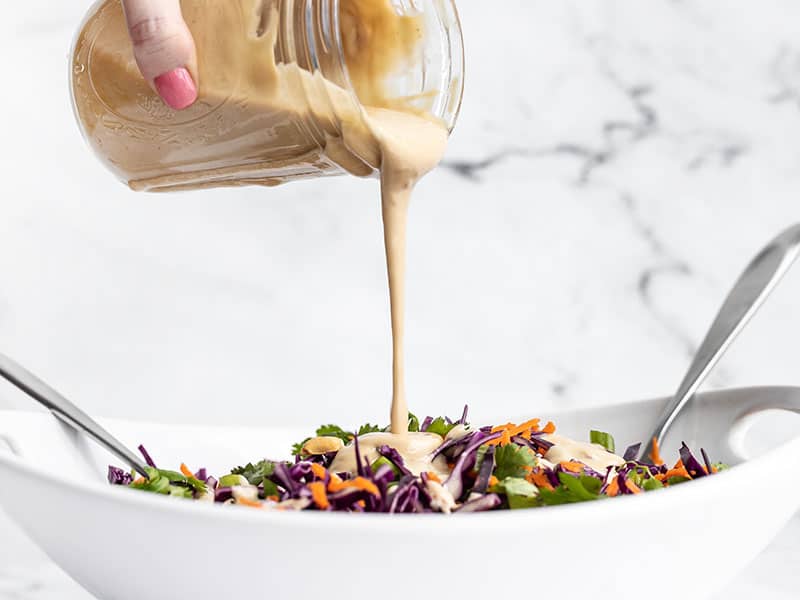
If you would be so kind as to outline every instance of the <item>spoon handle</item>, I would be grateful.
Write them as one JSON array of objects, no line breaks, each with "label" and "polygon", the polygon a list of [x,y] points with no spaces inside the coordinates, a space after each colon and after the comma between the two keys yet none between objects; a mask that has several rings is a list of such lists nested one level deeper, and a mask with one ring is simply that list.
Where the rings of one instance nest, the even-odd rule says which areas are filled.
[{"label": "spoon handle", "polygon": [[660,444],[679,413],[689,401],[734,340],[762,305],[772,291],[800,255],[800,223],[786,230],[773,240],[755,257],[742,274],[724,302],[700,347],[685,377],[672,400],[665,409],[641,457],[645,459],[650,455],[654,438]]},{"label": "spoon handle", "polygon": [[0,353],[0,375],[21,390],[47,408],[58,418],[74,429],[89,436],[134,469],[142,476],[147,477],[147,472],[141,460],[99,424],[58,392],[11,359]]}]

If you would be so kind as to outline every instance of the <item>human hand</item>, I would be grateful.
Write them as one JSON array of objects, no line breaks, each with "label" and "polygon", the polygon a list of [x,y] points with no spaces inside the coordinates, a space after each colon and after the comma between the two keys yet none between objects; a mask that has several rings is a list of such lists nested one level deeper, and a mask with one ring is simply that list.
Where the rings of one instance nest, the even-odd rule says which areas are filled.
[{"label": "human hand", "polygon": [[176,110],[187,108],[197,100],[197,82],[196,53],[194,41],[181,13],[180,0],[122,0],[123,5],[136,60],[142,74],[167,105]]}]

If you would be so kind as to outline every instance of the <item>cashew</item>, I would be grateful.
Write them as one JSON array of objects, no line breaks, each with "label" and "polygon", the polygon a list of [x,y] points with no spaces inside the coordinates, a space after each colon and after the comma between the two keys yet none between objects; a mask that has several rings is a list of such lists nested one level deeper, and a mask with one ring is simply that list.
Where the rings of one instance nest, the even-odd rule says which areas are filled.
[{"label": "cashew", "polygon": [[336,437],[329,437],[317,437],[312,439],[305,443],[302,449],[303,454],[311,456],[317,456],[339,451],[345,446],[342,440]]}]

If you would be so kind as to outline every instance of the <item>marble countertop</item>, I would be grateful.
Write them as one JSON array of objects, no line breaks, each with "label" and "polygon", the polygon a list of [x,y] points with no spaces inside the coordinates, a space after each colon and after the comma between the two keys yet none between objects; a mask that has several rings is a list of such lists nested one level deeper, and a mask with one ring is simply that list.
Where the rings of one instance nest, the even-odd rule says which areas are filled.
[{"label": "marble countertop", "polygon": [[[546,412],[549,408],[599,404],[667,394],[675,387],[706,327],[738,272],[763,242],[800,217],[800,5],[793,0],[605,0],[505,0],[499,9],[461,0],[469,73],[464,109],[444,166],[422,182],[411,213],[408,315],[408,387],[412,405],[435,414],[469,402],[476,414]],[[199,422],[307,422],[310,413],[322,420],[384,420],[389,391],[388,312],[375,182],[343,178],[281,187],[165,196],[136,196],[106,174],[85,148],[73,122],[66,85],[69,43],[88,1],[10,4],[0,22],[0,66],[8,86],[0,97],[4,122],[2,217],[0,224],[0,332],[2,348],[95,413],[176,421],[188,413]],[[707,384],[712,387],[760,384],[800,384],[795,340],[800,329],[800,270],[792,272]],[[3,520],[0,524],[0,600],[86,598]],[[797,597],[800,523],[796,520],[752,568],[719,599]],[[28,400],[0,386],[0,407],[28,407]]]}]

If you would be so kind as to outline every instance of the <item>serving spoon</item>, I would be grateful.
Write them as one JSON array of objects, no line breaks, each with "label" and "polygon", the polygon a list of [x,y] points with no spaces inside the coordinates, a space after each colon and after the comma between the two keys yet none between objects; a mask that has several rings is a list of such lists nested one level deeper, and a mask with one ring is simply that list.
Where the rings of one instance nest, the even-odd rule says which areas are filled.
[{"label": "serving spoon", "polygon": [[21,390],[47,408],[56,417],[79,432],[87,435],[127,464],[143,477],[148,478],[146,467],[138,457],[98,423],[57,391],[11,359],[0,353],[0,375]]},{"label": "serving spoon", "polygon": [[796,224],[783,232],[762,249],[744,270],[723,304],[699,348],[685,376],[672,400],[666,406],[646,444],[640,458],[644,461],[651,457],[654,441],[660,445],[679,414],[688,404],[700,386],[739,334],[764,303],[769,295],[800,255],[800,224]]}]

